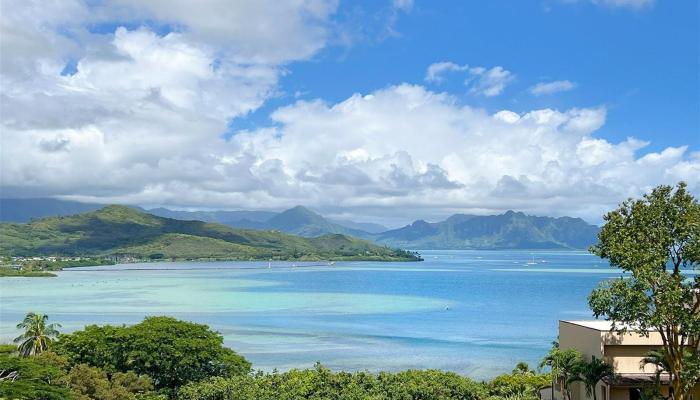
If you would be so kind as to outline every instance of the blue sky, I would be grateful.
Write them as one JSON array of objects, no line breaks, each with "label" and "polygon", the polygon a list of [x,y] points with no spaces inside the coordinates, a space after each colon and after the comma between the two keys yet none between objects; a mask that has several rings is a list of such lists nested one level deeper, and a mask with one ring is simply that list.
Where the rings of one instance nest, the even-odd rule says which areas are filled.
[{"label": "blue sky", "polygon": [[690,0],[595,0],[479,1],[207,0],[194,5],[190,0],[66,0],[54,3],[30,0],[19,3],[0,2],[0,77],[2,84],[0,196],[9,197],[50,197],[96,202],[192,209],[251,209],[280,210],[301,204],[332,217],[381,222],[394,227],[415,219],[439,220],[453,213],[493,214],[512,209],[538,215],[572,215],[600,223],[602,214],[627,198],[641,195],[657,185],[687,181],[690,191],[700,195],[699,2]]},{"label": "blue sky", "polygon": [[[655,151],[684,143],[700,151],[700,109],[698,2],[690,0],[658,1],[653,6],[640,9],[602,7],[583,1],[573,4],[551,1],[495,1],[416,1],[410,12],[401,13],[394,26],[397,36],[380,37],[385,20],[371,22],[372,16],[385,14],[387,5],[378,8],[375,1],[341,4],[338,14],[341,20],[360,6],[369,23],[379,25],[367,28],[374,37],[362,37],[349,48],[343,45],[326,48],[311,61],[291,65],[289,74],[282,79],[282,86],[287,93],[302,92],[306,98],[318,97],[336,103],[355,93],[367,93],[379,88],[403,82],[423,83],[426,69],[431,63],[442,60],[479,65],[502,65],[517,76],[501,97],[493,98],[470,95],[458,75],[439,85],[429,85],[434,90],[450,92],[465,102],[495,111],[505,107],[519,112],[546,107],[562,108],[605,105],[609,110],[607,123],[599,132],[600,136],[616,141],[624,140],[629,134],[652,142],[646,151]],[[539,81],[569,80],[577,83],[577,89],[548,96],[533,97],[526,89]],[[264,120],[268,115],[263,112],[254,116]]]}]

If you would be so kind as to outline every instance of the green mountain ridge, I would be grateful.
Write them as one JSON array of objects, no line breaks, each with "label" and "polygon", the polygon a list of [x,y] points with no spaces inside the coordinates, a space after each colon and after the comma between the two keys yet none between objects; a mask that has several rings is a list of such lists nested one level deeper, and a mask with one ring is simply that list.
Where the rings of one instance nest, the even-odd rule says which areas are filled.
[{"label": "green mountain ridge", "polygon": [[[132,208],[158,216],[182,220],[191,220],[217,223],[236,228],[266,230],[274,229],[301,236],[312,237],[330,233],[340,233],[363,238],[368,238],[370,234],[379,233],[389,229],[379,224],[348,221],[332,221],[301,206],[280,212],[247,210],[227,211],[223,210],[205,211],[195,211],[173,210],[162,207],[146,209],[132,205]],[[25,223],[35,219],[53,216],[66,216],[84,212],[98,210],[106,205],[45,198],[26,199],[10,198],[0,198],[0,222],[8,222]]]},{"label": "green mountain ridge", "polygon": [[25,224],[7,223],[0,224],[0,254],[18,256],[41,255],[86,255],[94,256],[127,255],[142,258],[213,259],[261,259],[336,260],[344,259],[402,261],[418,260],[413,254],[372,244],[366,241],[338,234],[333,234],[312,238],[304,238],[276,231],[264,231],[232,228],[224,225],[199,221],[186,221],[156,216],[125,206],[112,205],[94,211],[70,216],[48,217]]},{"label": "green mountain ridge", "polygon": [[376,243],[415,249],[483,249],[487,250],[510,249],[585,249],[595,242],[599,228],[579,218],[563,217],[558,218],[530,216],[520,212],[509,211],[500,215],[483,216],[456,214],[441,222],[431,223],[420,220],[401,228],[381,233],[373,238]]},{"label": "green mountain ridge", "polygon": [[[405,227],[390,230],[377,226],[369,226],[370,232],[363,228],[363,223],[338,223],[302,206],[297,206],[282,212],[240,210],[236,211],[186,211],[158,208],[145,210],[137,207],[132,208],[162,217],[190,221],[201,221],[221,224],[236,229],[275,230],[308,238],[331,234],[341,234],[368,240],[380,245],[416,249],[585,249],[596,242],[598,228],[578,218],[562,217],[558,218],[529,216],[519,212],[510,211],[500,215],[483,216],[462,214],[455,214],[441,222],[427,222],[419,220]],[[0,199],[0,216],[3,221],[27,222],[41,215],[64,215],[71,210],[76,210],[72,214],[89,210],[83,209],[99,206],[94,204],[86,204],[53,199]]]}]

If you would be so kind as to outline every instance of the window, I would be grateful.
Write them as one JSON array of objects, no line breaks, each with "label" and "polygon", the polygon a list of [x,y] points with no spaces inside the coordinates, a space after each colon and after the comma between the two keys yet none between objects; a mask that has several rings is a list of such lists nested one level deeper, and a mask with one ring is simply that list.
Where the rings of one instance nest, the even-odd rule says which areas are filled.
[{"label": "window", "polygon": [[629,391],[629,400],[641,400],[641,390],[638,388],[630,388]]}]

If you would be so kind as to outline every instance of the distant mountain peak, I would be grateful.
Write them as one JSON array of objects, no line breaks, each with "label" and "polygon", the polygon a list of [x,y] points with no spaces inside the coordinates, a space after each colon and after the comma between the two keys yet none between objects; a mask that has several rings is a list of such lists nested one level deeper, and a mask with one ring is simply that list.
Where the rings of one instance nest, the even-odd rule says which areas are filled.
[{"label": "distant mountain peak", "polygon": [[285,211],[305,212],[313,212],[306,207],[301,205],[297,205],[293,207],[292,207]]},{"label": "distant mountain peak", "polygon": [[94,212],[94,213],[99,214],[115,212],[136,212],[134,213],[140,212],[128,206],[115,204],[110,204],[112,205],[107,205],[95,211]]},{"label": "distant mountain peak", "polygon": [[277,215],[303,215],[308,216],[321,217],[320,215],[303,206],[299,205],[298,205],[283,211],[279,214]]}]

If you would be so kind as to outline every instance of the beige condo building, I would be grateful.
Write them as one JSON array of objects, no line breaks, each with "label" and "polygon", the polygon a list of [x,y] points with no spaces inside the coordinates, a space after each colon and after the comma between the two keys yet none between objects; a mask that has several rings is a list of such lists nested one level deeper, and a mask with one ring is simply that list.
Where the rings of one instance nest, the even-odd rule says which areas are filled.
[{"label": "beige condo building", "polygon": [[[593,320],[586,321],[559,321],[559,343],[562,350],[574,348],[583,354],[588,361],[593,357],[601,359],[612,365],[617,375],[613,381],[601,381],[596,388],[598,400],[640,400],[640,390],[646,386],[654,383],[656,376],[656,368],[652,365],[642,365],[641,361],[651,350],[659,350],[662,346],[662,338],[658,332],[650,331],[648,337],[632,332],[621,334],[610,331],[611,323],[607,321]],[[571,387],[571,400],[585,400],[589,399],[583,384],[575,382]],[[668,395],[668,376],[661,374],[662,394]],[[696,384],[691,397],[700,400],[700,385]],[[559,400],[563,398],[562,394],[554,391],[555,398]]]}]

